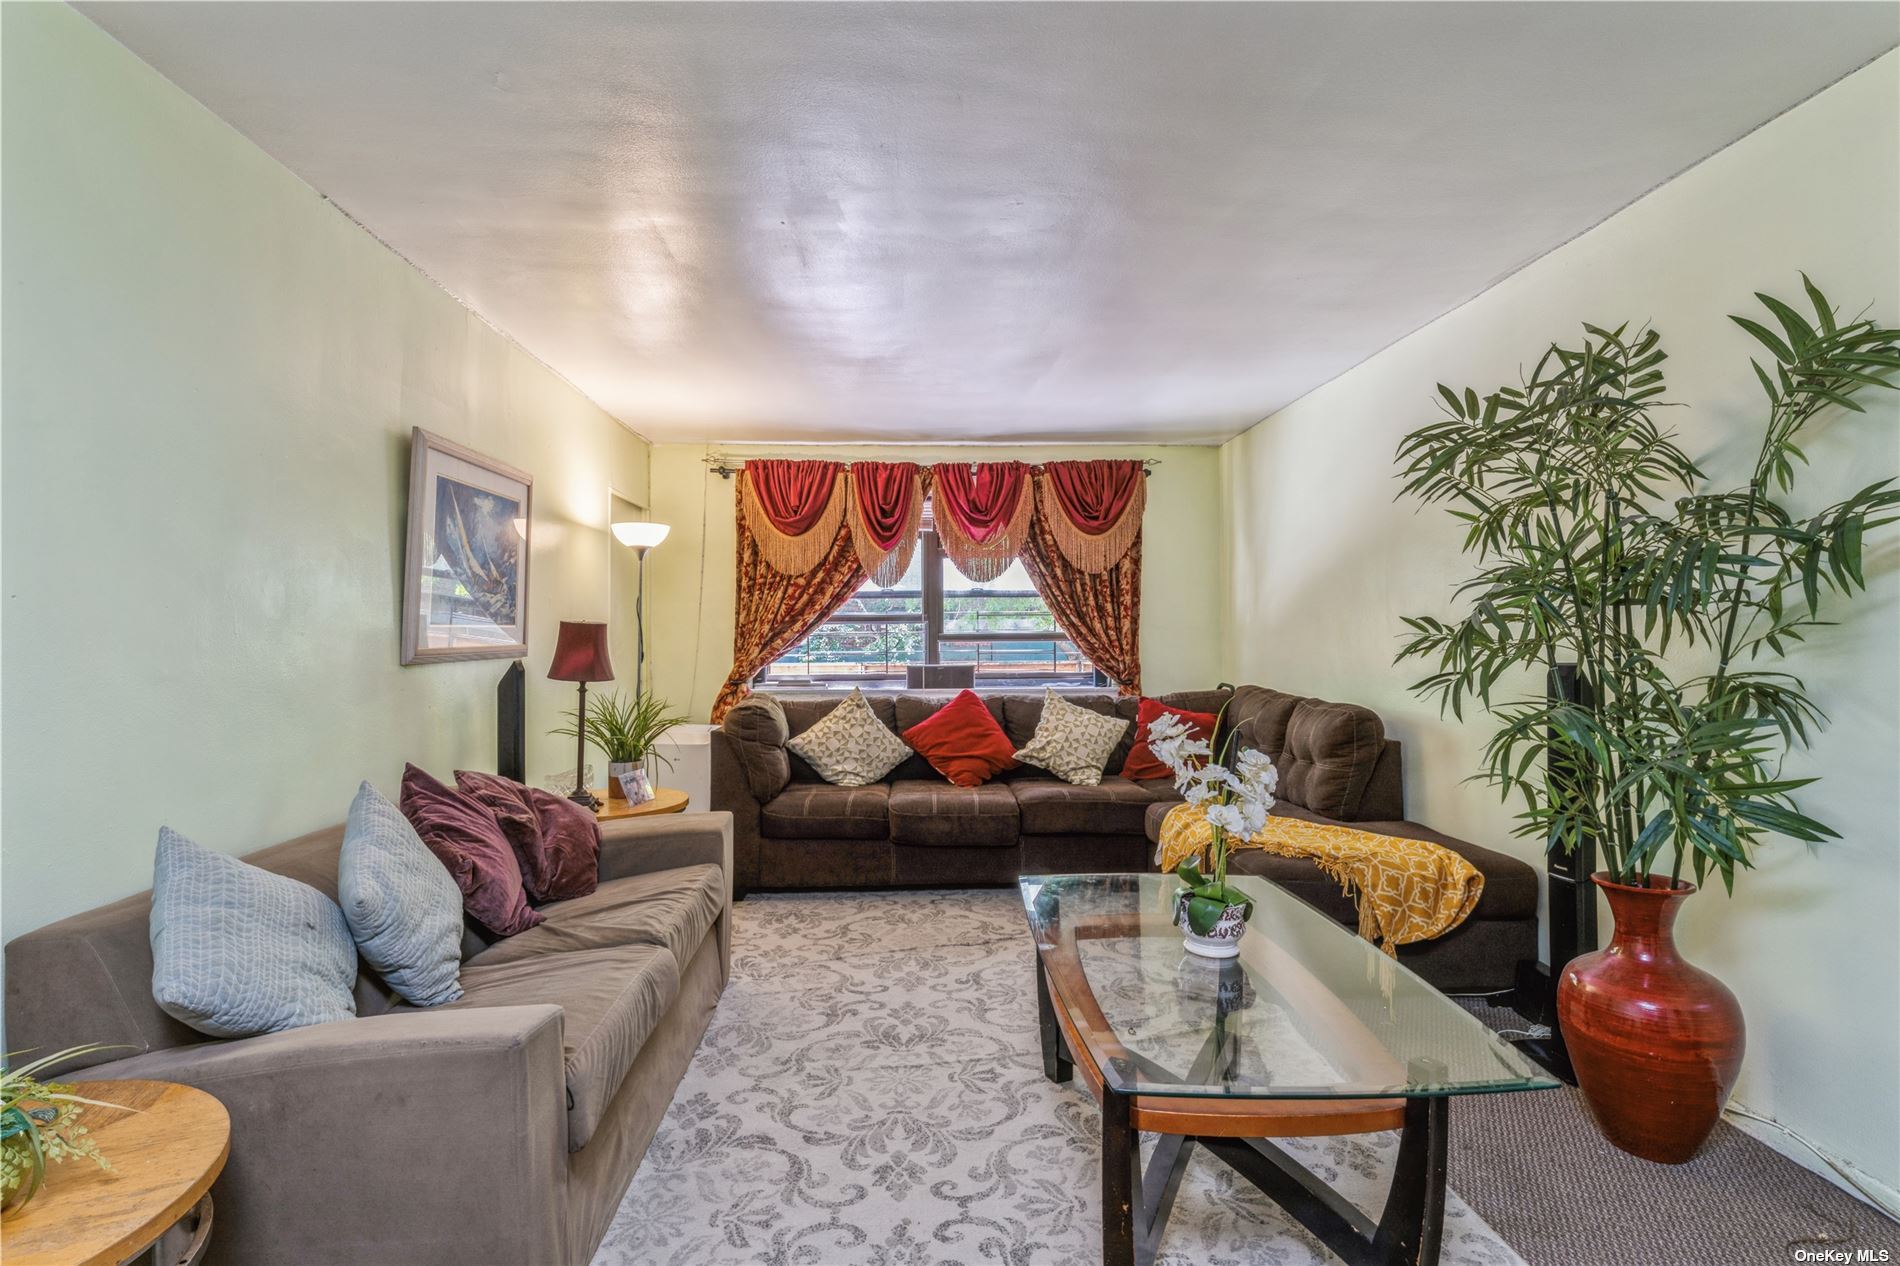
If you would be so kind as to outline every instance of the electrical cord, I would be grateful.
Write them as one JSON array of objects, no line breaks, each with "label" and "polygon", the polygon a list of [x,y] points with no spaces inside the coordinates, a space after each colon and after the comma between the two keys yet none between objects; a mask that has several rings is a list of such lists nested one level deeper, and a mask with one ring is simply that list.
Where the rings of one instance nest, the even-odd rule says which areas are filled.
[{"label": "electrical cord", "polygon": [[1724,1108],[1724,1115],[1737,1117],[1765,1125],[1800,1144],[1824,1163],[1869,1203],[1895,1221],[1900,1222],[1900,1205],[1896,1205],[1892,1198],[1872,1190],[1860,1180],[1844,1164],[1799,1133],[1778,1121],[1731,1103]]}]

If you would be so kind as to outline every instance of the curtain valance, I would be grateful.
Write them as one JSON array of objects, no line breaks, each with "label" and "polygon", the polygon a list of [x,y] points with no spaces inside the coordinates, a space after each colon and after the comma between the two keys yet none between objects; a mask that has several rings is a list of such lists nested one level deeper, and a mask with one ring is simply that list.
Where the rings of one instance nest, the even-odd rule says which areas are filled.
[{"label": "curtain valance", "polygon": [[848,522],[860,564],[877,585],[892,586],[906,573],[916,548],[928,481],[926,473],[915,463],[858,461],[849,470]]},{"label": "curtain valance", "polygon": [[934,522],[945,553],[966,577],[981,584],[996,579],[1014,562],[1027,538],[1035,503],[1030,490],[1031,468],[1023,462],[943,463],[932,467],[932,498]]},{"label": "curtain valance", "polygon": [[783,574],[798,576],[819,565],[830,552],[845,514],[846,500],[842,494],[846,466],[837,461],[772,459],[746,462],[739,476],[738,503],[764,562]]},{"label": "curtain valance", "polygon": [[1124,460],[1054,461],[1043,466],[1038,485],[1041,516],[1058,547],[1071,564],[1089,574],[1099,574],[1114,566],[1125,555],[1141,530],[1146,488],[1140,462]]}]

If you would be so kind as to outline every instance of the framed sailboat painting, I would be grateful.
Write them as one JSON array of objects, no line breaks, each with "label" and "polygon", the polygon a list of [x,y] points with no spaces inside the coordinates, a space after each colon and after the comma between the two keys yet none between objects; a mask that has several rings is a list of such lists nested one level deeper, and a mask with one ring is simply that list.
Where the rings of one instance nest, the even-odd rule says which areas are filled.
[{"label": "framed sailboat painting", "polygon": [[532,477],[418,427],[412,433],[402,618],[402,665],[526,655]]}]

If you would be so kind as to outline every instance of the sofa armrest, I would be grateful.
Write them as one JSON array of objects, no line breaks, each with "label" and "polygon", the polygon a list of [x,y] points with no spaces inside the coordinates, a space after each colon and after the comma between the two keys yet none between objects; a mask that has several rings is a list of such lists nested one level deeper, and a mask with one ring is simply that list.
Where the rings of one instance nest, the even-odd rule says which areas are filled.
[{"label": "sofa armrest", "polygon": [[734,885],[736,894],[742,896],[760,884],[762,805],[752,790],[744,769],[740,747],[741,741],[716,728],[711,734],[711,808],[727,812],[733,820],[734,844]]},{"label": "sofa armrest", "polygon": [[722,867],[731,883],[733,838],[732,815],[726,812],[709,812],[612,820],[601,823],[600,880],[604,881],[692,865],[708,864]]},{"label": "sofa armrest", "polygon": [[84,1080],[143,1078],[192,1084],[219,1098],[231,1116],[230,1160],[213,1188],[218,1214],[210,1261],[251,1264],[338,1261],[457,1264],[481,1260],[555,1264],[565,1259],[566,1115],[562,1010],[554,1005],[390,1012],[238,1040],[171,1048],[88,1068],[77,1076]]}]

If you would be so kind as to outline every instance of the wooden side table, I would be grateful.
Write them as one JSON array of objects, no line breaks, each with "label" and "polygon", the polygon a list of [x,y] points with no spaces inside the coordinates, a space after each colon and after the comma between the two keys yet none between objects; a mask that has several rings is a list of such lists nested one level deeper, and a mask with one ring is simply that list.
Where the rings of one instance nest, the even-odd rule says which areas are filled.
[{"label": "wooden side table", "polygon": [[597,820],[602,822],[632,817],[683,813],[688,806],[689,796],[686,791],[670,788],[656,788],[654,799],[636,805],[623,799],[609,799],[604,788],[595,790],[596,798],[602,802],[597,812]]},{"label": "wooden side table", "polygon": [[78,1083],[78,1092],[120,1107],[87,1107],[81,1119],[113,1168],[104,1170],[81,1158],[50,1165],[43,1188],[17,1213],[0,1222],[0,1257],[10,1266],[118,1266],[166,1239],[183,1241],[176,1253],[167,1245],[163,1266],[199,1261],[211,1231],[213,1210],[209,1190],[228,1158],[230,1126],[227,1111],[214,1097],[193,1087],[157,1081],[94,1081]]}]

